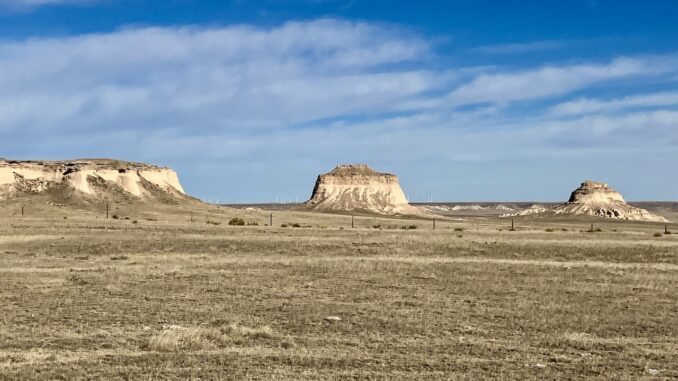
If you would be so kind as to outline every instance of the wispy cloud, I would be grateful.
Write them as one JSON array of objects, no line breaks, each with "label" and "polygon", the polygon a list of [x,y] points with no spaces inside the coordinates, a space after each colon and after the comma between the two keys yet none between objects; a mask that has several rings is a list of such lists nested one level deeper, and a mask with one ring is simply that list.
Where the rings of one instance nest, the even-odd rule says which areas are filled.
[{"label": "wispy cloud", "polygon": [[95,3],[101,0],[0,0],[0,8],[4,7],[5,8],[17,10],[24,10],[31,9],[42,6],[69,5],[87,5]]},{"label": "wispy cloud", "polygon": [[606,81],[645,76],[657,75],[676,70],[676,66],[668,62],[665,57],[654,57],[652,58],[618,58],[606,64],[582,64],[567,66],[549,66],[514,72],[491,74],[483,74],[453,91],[450,95],[451,101],[457,104],[466,104],[488,102],[506,102],[549,97],[574,91]]},{"label": "wispy cloud", "polygon": [[[3,106],[0,118],[4,130],[27,125],[45,129],[67,126],[71,128],[105,128],[122,120],[151,122],[146,128],[168,127],[199,118],[211,128],[270,128],[340,115],[349,112],[385,112],[414,96],[440,86],[439,78],[428,71],[399,69],[398,64],[416,61],[429,54],[429,45],[424,41],[395,29],[333,20],[321,20],[307,23],[290,23],[271,29],[240,26],[212,29],[189,28],[171,29],[150,28],[58,39],[39,39],[0,44],[0,102]],[[125,122],[129,128],[139,127]]]},{"label": "wispy cloud", "polygon": [[678,92],[662,92],[656,93],[628,96],[628,97],[606,100],[587,98],[581,98],[561,103],[551,108],[554,115],[565,116],[598,113],[607,113],[616,111],[642,108],[673,107],[678,107]]},{"label": "wispy cloud", "polygon": [[471,52],[486,54],[514,54],[525,53],[558,49],[565,46],[569,43],[565,41],[548,40],[550,41],[535,41],[520,43],[501,44],[481,46],[470,49]]}]

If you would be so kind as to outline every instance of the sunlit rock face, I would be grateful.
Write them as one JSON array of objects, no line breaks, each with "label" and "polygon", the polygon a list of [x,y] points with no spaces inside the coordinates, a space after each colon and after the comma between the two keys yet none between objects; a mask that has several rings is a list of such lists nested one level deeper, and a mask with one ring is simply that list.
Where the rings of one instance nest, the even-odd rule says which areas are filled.
[{"label": "sunlit rock face", "polygon": [[184,196],[184,192],[177,175],[172,169],[160,167],[148,164],[128,162],[108,159],[84,159],[68,161],[21,161],[0,159],[0,199],[7,199],[21,195],[49,192],[64,191],[78,194],[89,199],[106,198],[112,195],[121,195],[141,199],[154,199],[166,197],[173,197],[180,198]]},{"label": "sunlit rock face", "polygon": [[582,183],[580,187],[573,191],[568,202],[555,208],[554,211],[557,214],[563,214],[586,215],[626,220],[662,222],[668,222],[664,217],[658,216],[651,213],[646,210],[627,204],[621,194],[604,183],[587,180]]},{"label": "sunlit rock face", "polygon": [[340,165],[328,173],[319,175],[311,197],[302,207],[308,209],[322,211],[334,211],[341,212],[360,211],[388,215],[412,215],[423,214],[421,210],[409,204],[396,175],[385,173],[376,172],[364,164],[355,164],[351,165]]}]

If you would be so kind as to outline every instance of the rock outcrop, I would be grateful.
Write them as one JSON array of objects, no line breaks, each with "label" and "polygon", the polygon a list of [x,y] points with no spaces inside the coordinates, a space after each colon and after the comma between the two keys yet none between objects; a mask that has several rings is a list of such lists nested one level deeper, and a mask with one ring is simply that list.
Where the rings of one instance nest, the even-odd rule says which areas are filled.
[{"label": "rock outcrop", "polygon": [[553,211],[557,214],[563,214],[586,215],[626,220],[660,222],[669,222],[664,217],[658,216],[651,213],[646,210],[627,204],[621,194],[604,183],[587,180],[582,183],[580,187],[573,191],[568,202],[558,206]]},{"label": "rock outcrop", "polygon": [[311,198],[303,204],[302,208],[320,211],[327,211],[348,212],[353,211],[374,213],[388,215],[417,215],[424,214],[421,210],[409,204],[396,175],[376,172],[363,163],[354,165],[340,165],[328,173],[318,176]]},{"label": "rock outcrop", "polygon": [[139,199],[182,198],[186,197],[176,174],[172,169],[158,167],[153,165],[105,159],[84,159],[68,161],[20,161],[0,159],[0,200],[28,194],[36,194],[54,192],[65,192],[91,199],[106,199],[113,195]]},{"label": "rock outcrop", "polygon": [[549,212],[549,209],[541,205],[537,204],[533,204],[528,208],[512,214],[504,214],[499,217],[503,217],[526,216],[543,214]]},{"label": "rock outcrop", "polygon": [[581,186],[571,193],[569,200],[565,203],[552,208],[547,208],[541,205],[535,205],[513,214],[506,214],[499,217],[553,215],[578,215],[609,218],[622,220],[637,221],[660,222],[669,222],[666,218],[651,213],[644,209],[627,204],[621,194],[604,183],[587,180],[581,184]]}]

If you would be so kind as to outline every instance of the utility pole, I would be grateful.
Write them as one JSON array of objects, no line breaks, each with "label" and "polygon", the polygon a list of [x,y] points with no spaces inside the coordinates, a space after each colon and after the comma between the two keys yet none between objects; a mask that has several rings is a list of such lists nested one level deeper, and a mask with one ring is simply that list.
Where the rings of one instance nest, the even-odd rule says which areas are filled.
[{"label": "utility pole", "polygon": [[511,230],[515,230],[514,227],[514,220],[512,217],[511,222]]}]

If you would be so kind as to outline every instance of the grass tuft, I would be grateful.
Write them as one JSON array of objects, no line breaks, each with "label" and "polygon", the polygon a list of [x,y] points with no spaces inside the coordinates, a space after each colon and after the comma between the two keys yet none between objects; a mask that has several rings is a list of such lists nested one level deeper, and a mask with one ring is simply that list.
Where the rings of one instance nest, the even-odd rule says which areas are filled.
[{"label": "grass tuft", "polygon": [[254,328],[244,326],[234,323],[223,327],[187,327],[176,325],[172,325],[164,326],[161,331],[153,335],[149,340],[148,346],[150,350],[163,351],[192,350],[202,350],[223,347],[233,344],[242,344],[245,339],[269,339],[275,336],[272,328],[266,325]]}]

